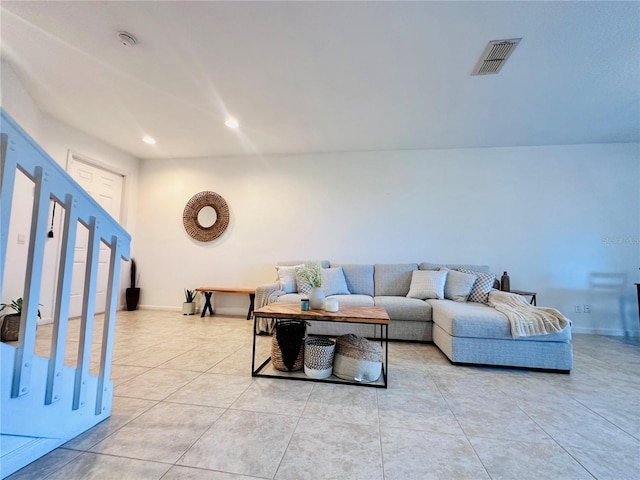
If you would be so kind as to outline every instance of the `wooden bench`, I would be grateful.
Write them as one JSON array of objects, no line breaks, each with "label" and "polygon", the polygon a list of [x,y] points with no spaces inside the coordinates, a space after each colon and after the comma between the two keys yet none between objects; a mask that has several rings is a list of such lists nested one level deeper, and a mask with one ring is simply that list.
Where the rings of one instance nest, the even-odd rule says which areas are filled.
[{"label": "wooden bench", "polygon": [[237,288],[202,287],[200,287],[195,290],[201,292],[205,295],[205,303],[200,317],[204,317],[208,308],[210,314],[213,315],[214,313],[211,301],[212,293],[239,294],[249,295],[250,303],[249,309],[247,315],[247,320],[251,319],[254,308],[255,294],[255,289]]}]

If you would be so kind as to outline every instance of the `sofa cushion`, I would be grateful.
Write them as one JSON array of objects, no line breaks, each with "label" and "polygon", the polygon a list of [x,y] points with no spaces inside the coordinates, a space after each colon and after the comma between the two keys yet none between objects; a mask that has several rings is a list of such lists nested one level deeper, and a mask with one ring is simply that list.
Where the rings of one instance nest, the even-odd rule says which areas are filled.
[{"label": "sofa cushion", "polygon": [[399,296],[406,297],[411,283],[412,272],[418,268],[417,264],[374,264],[374,278],[375,296]]},{"label": "sofa cushion", "polygon": [[568,341],[533,341],[496,338],[479,338],[453,337],[444,332],[438,325],[433,323],[433,341],[444,354],[453,362],[465,364],[479,364],[549,369],[564,371],[570,371],[573,367],[572,343]]},{"label": "sofa cushion", "polygon": [[450,270],[445,267],[440,267],[441,270],[447,270],[448,272],[444,289],[444,298],[459,302],[466,302],[477,278],[476,274],[469,274],[454,270]]},{"label": "sofa cushion", "polygon": [[410,321],[430,321],[432,308],[430,304],[425,301],[418,299],[399,296],[376,296],[373,298],[375,306],[380,306],[384,307],[392,321],[399,321],[403,320]]},{"label": "sofa cushion", "polygon": [[300,265],[290,266],[276,266],[277,273],[278,277],[278,281],[280,285],[280,289],[286,293],[297,293],[296,269],[302,267],[301,263]]},{"label": "sofa cushion", "polygon": [[374,302],[373,297],[367,295],[352,294],[348,295],[332,295],[326,298],[337,299],[340,306],[346,305],[351,306],[374,306]]},{"label": "sofa cushion", "polygon": [[342,268],[338,267],[334,268],[321,268],[322,286],[325,296],[334,295],[349,295],[350,292],[347,286]]},{"label": "sofa cushion", "polygon": [[276,300],[276,302],[287,303],[300,303],[300,302],[303,298],[307,298],[307,295],[305,295],[298,293],[288,293],[290,294],[286,294],[279,296]]},{"label": "sofa cushion", "polygon": [[466,269],[460,268],[457,270],[464,273],[476,275],[476,279],[467,300],[471,302],[488,303],[488,294],[493,287],[496,278],[494,274],[468,270]]},{"label": "sofa cushion", "polygon": [[425,262],[419,264],[419,270],[438,270],[442,267],[447,268],[451,270],[457,270],[462,268],[468,270],[486,273],[490,273],[490,267],[486,265],[477,265],[455,264],[440,264]]},{"label": "sofa cushion", "polygon": [[348,290],[353,294],[357,294],[373,296],[374,294],[374,266],[371,264],[334,264],[333,267],[342,267]]},{"label": "sofa cushion", "polygon": [[480,303],[470,302],[462,303],[446,300],[428,300],[424,303],[432,305],[432,312],[433,322],[450,335],[456,337],[512,339],[517,342],[522,339],[532,341],[567,341],[571,339],[571,329],[567,328],[561,332],[548,335],[516,338],[511,337],[510,325],[507,317],[493,308]]},{"label": "sofa cushion", "polygon": [[443,299],[445,294],[445,284],[448,272],[448,270],[433,271],[421,270],[416,270],[412,272],[412,277],[409,291],[406,296],[410,298],[416,298],[424,300],[430,298],[439,299]]}]

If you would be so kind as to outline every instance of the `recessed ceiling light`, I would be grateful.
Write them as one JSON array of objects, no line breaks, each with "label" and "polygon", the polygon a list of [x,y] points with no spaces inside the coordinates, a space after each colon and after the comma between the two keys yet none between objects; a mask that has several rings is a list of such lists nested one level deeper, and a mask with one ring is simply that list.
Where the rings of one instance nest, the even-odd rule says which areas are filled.
[{"label": "recessed ceiling light", "polygon": [[156,140],[153,138],[149,136],[144,136],[146,137],[143,137],[142,141],[147,144],[152,145],[156,144]]},{"label": "recessed ceiling light", "polygon": [[235,129],[239,127],[239,124],[237,120],[233,118],[229,118],[225,121],[225,125],[229,127],[230,128]]}]

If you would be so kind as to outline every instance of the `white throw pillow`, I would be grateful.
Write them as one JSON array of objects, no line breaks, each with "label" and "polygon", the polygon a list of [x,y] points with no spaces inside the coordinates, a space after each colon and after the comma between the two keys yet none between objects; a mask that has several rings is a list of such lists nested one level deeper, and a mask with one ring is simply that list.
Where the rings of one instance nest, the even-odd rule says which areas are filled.
[{"label": "white throw pillow", "polygon": [[456,270],[451,270],[441,266],[440,270],[448,270],[444,291],[444,298],[459,302],[466,302],[476,280],[477,276],[473,274],[464,273]]},{"label": "white throw pillow", "polygon": [[321,268],[322,286],[325,296],[334,295],[346,295],[350,294],[346,282],[343,270],[340,266],[333,268]]},{"label": "white throw pillow", "polygon": [[495,274],[489,273],[471,271],[462,268],[458,268],[458,271],[468,274],[476,275],[477,278],[467,300],[471,302],[488,303],[488,293],[492,290],[495,279]]},{"label": "white throw pillow", "polygon": [[289,266],[276,266],[278,277],[278,281],[280,285],[280,289],[287,293],[297,293],[296,270],[304,265],[300,264],[301,265]]},{"label": "white throw pillow", "polygon": [[444,270],[440,271],[416,270],[412,272],[412,278],[410,288],[408,294],[406,295],[408,298],[429,299],[444,299],[444,288],[448,271]]}]

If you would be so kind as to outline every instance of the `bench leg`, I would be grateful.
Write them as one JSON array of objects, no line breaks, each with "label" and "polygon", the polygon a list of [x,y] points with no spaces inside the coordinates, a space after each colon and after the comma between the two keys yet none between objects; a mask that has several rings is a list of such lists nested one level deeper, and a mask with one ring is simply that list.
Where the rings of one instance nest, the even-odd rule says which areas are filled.
[{"label": "bench leg", "polygon": [[208,309],[210,313],[210,315],[213,315],[213,310],[211,302],[211,299],[213,292],[203,292],[205,296],[205,304],[202,311],[201,316],[202,317],[204,317],[207,310]]},{"label": "bench leg", "polygon": [[254,308],[255,298],[255,293],[250,293],[249,296],[250,300],[250,304],[247,316],[247,320],[249,320],[251,319]]}]

